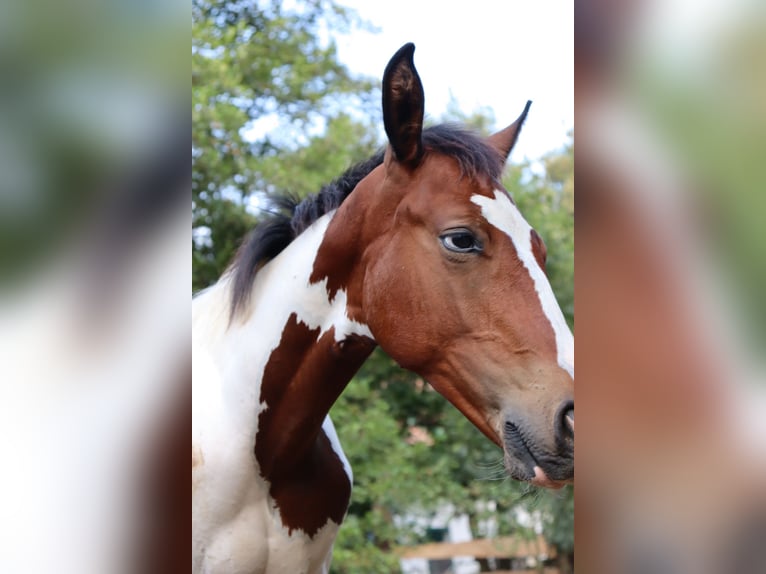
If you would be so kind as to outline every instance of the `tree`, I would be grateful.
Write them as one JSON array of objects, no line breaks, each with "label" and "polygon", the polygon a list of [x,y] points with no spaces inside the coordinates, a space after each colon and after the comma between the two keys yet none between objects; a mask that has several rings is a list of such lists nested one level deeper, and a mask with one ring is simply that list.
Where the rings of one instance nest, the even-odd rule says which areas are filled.
[{"label": "tree", "polygon": [[[192,161],[194,289],[202,288],[218,278],[247,230],[256,222],[248,207],[260,192],[277,189],[280,183],[293,184],[297,178],[282,182],[273,178],[280,157],[293,159],[298,150],[325,119],[337,131],[357,129],[347,116],[343,120],[340,104],[345,100],[352,102],[346,107],[363,110],[371,107],[372,85],[369,80],[353,77],[338,60],[333,40],[323,41],[324,32],[343,30],[360,23],[352,11],[325,0],[310,0],[287,10],[278,0],[245,0],[233,2],[194,0],[192,6]],[[336,143],[347,151],[345,157],[356,157],[365,152],[353,137],[343,141],[339,134]],[[307,173],[320,162],[315,158]],[[274,129],[266,130],[266,123],[275,124]]]}]

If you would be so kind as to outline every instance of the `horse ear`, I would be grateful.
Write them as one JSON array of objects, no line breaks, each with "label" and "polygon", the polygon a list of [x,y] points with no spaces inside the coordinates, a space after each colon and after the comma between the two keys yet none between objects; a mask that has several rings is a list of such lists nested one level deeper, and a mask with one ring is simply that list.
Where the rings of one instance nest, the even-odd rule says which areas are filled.
[{"label": "horse ear", "polygon": [[423,156],[422,131],[424,112],[424,92],[421,81],[414,65],[413,58],[415,47],[413,43],[407,43],[399,49],[389,62],[384,73],[382,85],[382,101],[384,125],[387,136],[397,161],[411,167],[415,167]]},{"label": "horse ear", "polygon": [[510,125],[504,129],[492,135],[488,138],[488,142],[500,153],[503,158],[507,160],[510,153],[516,142],[522,126],[526,118],[532,102],[527,100],[525,108],[519,117]]}]

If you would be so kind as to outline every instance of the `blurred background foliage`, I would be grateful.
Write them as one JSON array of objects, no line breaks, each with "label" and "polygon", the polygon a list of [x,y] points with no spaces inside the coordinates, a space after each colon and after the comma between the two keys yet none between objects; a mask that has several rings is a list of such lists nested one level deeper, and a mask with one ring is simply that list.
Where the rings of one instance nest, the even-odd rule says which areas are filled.
[{"label": "blurred background foliage", "polygon": [[762,163],[766,153],[766,68],[761,64],[766,53],[766,12],[761,4],[756,14],[732,12],[709,44],[694,50],[691,57],[681,48],[672,58],[656,52],[665,46],[653,46],[637,59],[637,72],[629,84],[653,129],[663,138],[671,159],[679,164],[695,194],[691,207],[700,233],[705,236],[715,263],[727,278],[724,287],[732,290],[735,302],[727,302],[738,315],[737,322],[747,333],[738,342],[756,357],[762,357],[766,341],[766,307],[763,296],[766,289],[766,259],[763,255],[764,237],[763,215],[766,211]]},{"label": "blurred background foliage", "polygon": [[34,0],[30,2],[3,2],[0,6],[0,222],[0,291],[25,289],[25,283],[48,265],[55,265],[65,248],[103,215],[104,205],[131,186],[127,180],[152,170],[160,156],[166,165],[179,159],[167,150],[179,148],[181,130],[186,139],[188,126],[186,27],[187,13],[165,3],[105,3],[92,0],[75,0],[66,4]]},{"label": "blurred background foliage", "polygon": [[[227,266],[242,238],[255,226],[270,193],[287,192],[306,197],[356,162],[366,158],[384,143],[379,106],[379,79],[354,77],[338,60],[332,37],[354,26],[367,26],[352,12],[328,0],[310,0],[286,7],[278,0],[225,2],[193,0],[192,73],[193,291],[212,284]],[[448,503],[455,513],[468,513],[474,536],[483,536],[479,525],[489,512],[497,522],[497,534],[534,535],[518,516],[533,514],[541,519],[547,539],[566,557],[573,553],[573,499],[571,487],[558,492],[539,491],[503,477],[501,452],[426,383],[404,371],[378,349],[355,378],[330,412],[354,471],[354,487],[350,509],[335,546],[333,572],[386,573],[399,569],[393,547],[426,541],[426,533],[402,517],[432,517]],[[548,245],[548,274],[569,323],[574,323],[573,266],[574,147],[570,144],[533,161],[527,160],[507,168],[504,182],[532,226],[536,228]],[[459,121],[487,134],[495,125],[491,110],[479,109],[465,114],[454,101],[440,121]],[[477,501],[495,501],[495,510],[481,512]]]}]

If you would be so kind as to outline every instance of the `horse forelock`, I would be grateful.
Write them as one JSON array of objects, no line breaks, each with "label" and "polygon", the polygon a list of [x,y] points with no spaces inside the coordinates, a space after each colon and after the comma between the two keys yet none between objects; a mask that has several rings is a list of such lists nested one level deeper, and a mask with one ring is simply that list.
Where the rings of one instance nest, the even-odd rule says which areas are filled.
[{"label": "horse forelock", "polygon": [[483,177],[487,177],[495,184],[499,184],[505,164],[504,159],[488,142],[472,131],[456,124],[443,124],[426,128],[423,132],[423,140],[426,153],[433,152],[452,158],[456,161],[463,176],[472,179]]}]

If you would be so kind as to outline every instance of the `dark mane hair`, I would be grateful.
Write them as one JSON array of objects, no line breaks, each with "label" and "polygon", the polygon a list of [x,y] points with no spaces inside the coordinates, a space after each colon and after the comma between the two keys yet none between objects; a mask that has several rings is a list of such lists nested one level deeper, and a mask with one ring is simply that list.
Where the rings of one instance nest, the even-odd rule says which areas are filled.
[{"label": "dark mane hair", "polygon": [[[350,168],[338,178],[321,188],[318,193],[300,201],[288,194],[269,197],[270,206],[266,210],[267,214],[243,242],[230,268],[233,278],[231,297],[231,311],[232,317],[247,303],[257,271],[266,263],[277,256],[300,234],[323,215],[339,207],[361,181],[383,162],[385,150],[381,149],[370,158]],[[504,166],[504,160],[500,154],[474,133],[462,127],[449,124],[443,124],[424,129],[422,136],[426,153],[434,152],[455,158],[464,177],[475,178],[480,175],[488,175],[493,182],[499,182]]]}]

